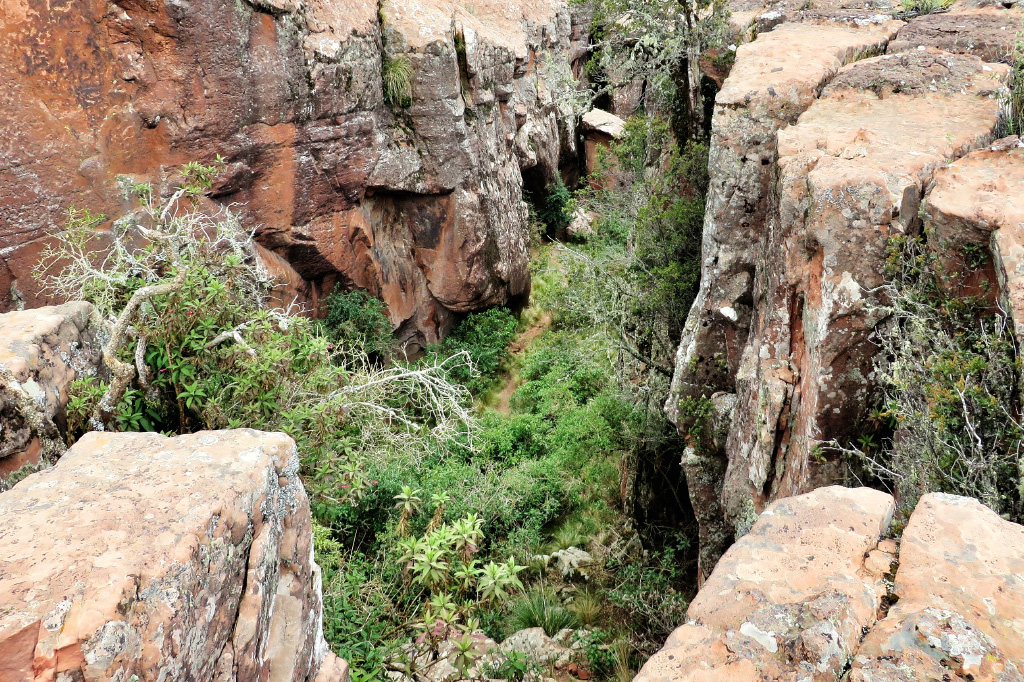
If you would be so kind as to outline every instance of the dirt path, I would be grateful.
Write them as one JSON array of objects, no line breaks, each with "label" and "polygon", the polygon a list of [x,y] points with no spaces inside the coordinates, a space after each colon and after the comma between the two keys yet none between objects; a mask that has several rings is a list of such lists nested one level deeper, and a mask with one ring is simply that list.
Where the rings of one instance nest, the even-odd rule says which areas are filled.
[{"label": "dirt path", "polygon": [[[510,352],[513,358],[519,358],[532,342],[551,326],[552,320],[551,314],[545,311],[540,320],[520,334],[514,339],[510,347]],[[518,368],[518,361],[512,360],[512,368],[503,379],[503,386],[498,394],[493,408],[498,412],[506,415],[510,413],[510,398],[521,383]]]}]

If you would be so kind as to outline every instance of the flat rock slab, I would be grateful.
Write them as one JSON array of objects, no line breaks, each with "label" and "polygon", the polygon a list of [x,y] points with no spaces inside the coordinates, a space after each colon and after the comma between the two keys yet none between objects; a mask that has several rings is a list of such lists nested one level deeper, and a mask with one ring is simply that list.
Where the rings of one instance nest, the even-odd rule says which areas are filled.
[{"label": "flat rock slab", "polygon": [[0,498],[0,680],[263,680],[300,681],[314,678],[327,650],[322,636],[319,568],[313,563],[309,504],[299,477],[294,442],[285,435],[237,429],[168,438],[157,434],[87,434],[51,468],[28,477]]},{"label": "flat rock slab", "polygon": [[[925,219],[934,237],[929,242],[948,273],[961,275],[968,290],[960,293],[1002,296],[1004,309],[1010,312],[1019,338],[1024,332],[1024,143],[1017,136],[997,141],[988,147],[971,153],[936,172],[933,186],[925,205]],[[966,254],[970,247],[979,247],[995,256],[978,268],[976,263],[967,263]]]},{"label": "flat rock slab", "polygon": [[637,678],[638,682],[663,682],[669,680],[742,680],[783,679],[788,670],[800,672],[800,679],[836,680],[859,643],[863,629],[873,625],[885,591],[882,574],[865,567],[865,558],[877,548],[893,517],[894,498],[876,490],[831,487],[775,502],[757,519],[750,531],[727,551],[686,612],[690,623],[674,631],[663,650],[650,659]]},{"label": "flat rock slab", "polygon": [[1012,64],[1015,38],[1024,17],[1024,11],[988,8],[925,15],[911,20],[898,34],[886,50],[891,53],[926,47],[937,48],[950,53],[972,54],[988,62],[1000,62]]},{"label": "flat rock slab", "polygon": [[1024,680],[1024,527],[1004,520],[974,499],[944,494],[929,494],[921,498],[902,536],[894,593],[899,597],[884,619],[869,633],[855,659],[850,677],[851,682],[900,682],[914,680]]}]

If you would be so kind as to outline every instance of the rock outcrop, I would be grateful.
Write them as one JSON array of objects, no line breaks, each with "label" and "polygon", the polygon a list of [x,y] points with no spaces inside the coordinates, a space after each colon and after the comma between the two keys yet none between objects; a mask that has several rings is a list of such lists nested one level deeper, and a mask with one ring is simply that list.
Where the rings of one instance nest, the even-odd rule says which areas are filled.
[{"label": "rock outcrop", "polygon": [[319,569],[313,561],[309,504],[300,479],[294,443],[285,435],[238,430],[200,433],[170,438],[155,434],[88,433],[51,468],[28,477],[0,497],[0,654],[0,680],[190,680],[194,682],[260,680],[342,682],[347,666],[327,654],[323,635]]},{"label": "rock outcrop", "polygon": [[[59,3],[7,2],[0,20],[0,89],[5,116],[0,126],[0,180],[6,191],[0,210],[0,310],[9,309],[15,296],[34,306],[44,303],[31,274],[49,234],[62,226],[69,205],[117,216],[125,209],[114,178],[120,174],[168,188],[182,162],[225,160],[212,194],[217,201],[236,204],[264,246],[283,257],[293,271],[282,274],[315,303],[337,283],[364,288],[384,299],[403,339],[435,341],[460,313],[505,302],[528,292],[527,213],[521,187],[541,188],[556,176],[560,155],[575,153],[571,122],[561,121],[544,73],[550,60],[568,60],[571,22],[565,4],[554,0],[474,3],[472,10],[446,0],[329,1],[325,0],[219,0],[200,4],[163,0],[151,2],[85,0]],[[381,75],[390,74],[387,93]]]},{"label": "rock outcrop", "polygon": [[749,532],[728,550],[688,609],[688,622],[672,634],[663,649],[648,661],[636,679],[640,682],[768,681],[781,680],[881,682],[928,680],[1020,680],[1024,657],[1024,622],[1021,618],[1024,586],[1019,576],[1024,565],[1024,527],[1005,521],[972,499],[939,494],[924,495],[899,541],[885,539],[894,508],[893,497],[875,490],[831,487],[775,502],[765,510]]},{"label": "rock outcrop", "polygon": [[970,40],[974,30],[995,34],[995,23],[1011,25],[1020,12],[1000,9],[942,14],[959,29],[958,37],[932,26],[914,28],[932,15],[901,22],[831,6],[806,11],[779,7],[755,16],[762,33],[738,49],[735,65],[716,100],[709,168],[711,180],[705,222],[701,287],[682,336],[666,413],[686,433],[695,421],[688,409],[700,397],[711,398],[714,415],[703,443],[693,443],[684,460],[688,488],[701,529],[700,573],[705,578],[732,538],[743,534],[760,511],[773,500],[841,480],[842,464],[819,455],[817,444],[835,439],[847,443],[862,430],[872,390],[875,346],[868,340],[876,323],[877,298],[869,292],[881,283],[886,243],[892,234],[917,234],[921,227],[919,212],[933,177],[943,166],[990,142],[1000,125],[1003,90],[1007,72],[1004,40]]},{"label": "rock outcrop", "polygon": [[63,305],[9,313],[0,315],[0,480],[23,466],[39,464],[41,455],[51,459],[59,453],[43,451],[60,445],[66,432],[66,409],[70,384],[77,379],[97,375],[101,364],[102,328],[92,305],[83,301]]}]

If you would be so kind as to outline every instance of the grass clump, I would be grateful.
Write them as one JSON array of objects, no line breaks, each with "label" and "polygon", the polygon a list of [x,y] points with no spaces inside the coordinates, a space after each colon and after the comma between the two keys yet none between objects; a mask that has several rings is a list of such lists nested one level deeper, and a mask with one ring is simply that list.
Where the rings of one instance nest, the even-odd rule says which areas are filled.
[{"label": "grass clump", "polygon": [[390,55],[385,53],[382,59],[382,84],[385,101],[392,107],[408,108],[412,102],[413,64],[406,54]]},{"label": "grass clump", "polygon": [[517,600],[511,605],[510,624],[514,630],[541,627],[548,636],[553,636],[563,629],[577,627],[578,621],[575,613],[562,606],[558,599],[542,589],[536,589]]}]

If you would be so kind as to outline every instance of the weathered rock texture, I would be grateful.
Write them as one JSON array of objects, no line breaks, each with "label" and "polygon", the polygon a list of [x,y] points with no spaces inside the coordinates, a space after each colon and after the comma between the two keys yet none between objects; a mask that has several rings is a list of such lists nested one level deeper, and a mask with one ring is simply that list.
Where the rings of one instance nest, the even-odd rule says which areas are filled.
[{"label": "weathered rock texture", "polygon": [[885,538],[895,506],[891,496],[874,490],[830,487],[772,503],[749,532],[728,550],[689,608],[687,624],[677,629],[659,652],[642,668],[636,682],[791,681],[910,682],[914,681],[1019,680],[1024,656],[1024,621],[1022,617],[1024,550],[1024,527],[1005,521],[972,499],[936,494],[923,496],[899,543]]},{"label": "weathered rock texture", "polygon": [[27,464],[38,464],[45,440],[62,440],[66,427],[66,408],[70,384],[76,379],[97,375],[101,362],[101,326],[90,303],[76,302],[68,304],[0,315],[0,479]]},{"label": "weathered rock texture", "polygon": [[[767,27],[792,18],[806,23],[783,23],[738,49],[736,63],[716,100],[710,161],[711,182],[705,223],[701,288],[683,333],[666,413],[686,432],[694,421],[687,409],[699,396],[712,397],[718,429],[688,451],[683,464],[694,509],[700,510],[701,576],[706,577],[734,534],[742,535],[769,501],[841,480],[841,464],[813,455],[822,441],[851,441],[861,432],[872,390],[874,308],[879,301],[868,291],[882,283],[885,245],[892,234],[917,234],[919,209],[934,174],[946,164],[989,142],[998,128],[1007,66],[997,61],[996,38],[970,43],[968,27],[947,46],[941,30],[910,31],[923,16],[906,24],[825,4],[814,12],[780,10]],[[1017,11],[987,10],[969,13],[988,35],[999,11],[1010,24]]]},{"label": "weathered rock texture", "polygon": [[[260,680],[291,681],[314,680],[327,653],[322,633],[319,568],[313,563],[309,504],[299,477],[294,443],[283,435],[236,429],[168,438],[154,434],[87,434],[51,468],[26,478],[0,498],[0,669],[1,680]],[[330,657],[321,682],[341,681],[346,666]]]},{"label": "weathered rock texture", "polygon": [[[547,59],[568,59],[571,25],[565,5],[555,0],[474,3],[472,9],[444,0],[327,1],[313,0],[100,2],[9,0],[0,16],[0,102],[6,114],[0,126],[0,181],[6,189],[0,207],[0,306],[11,306],[12,292],[31,306],[43,303],[30,274],[49,233],[59,227],[70,204],[114,215],[123,210],[114,179],[120,173],[166,187],[179,163],[222,156],[226,163],[214,187],[215,199],[236,203],[264,246],[281,255],[307,283],[312,302],[339,282],[368,289],[388,302],[391,319],[407,339],[435,341],[458,313],[507,301],[528,291],[527,212],[522,199],[523,176],[538,187],[555,178],[561,152],[571,152],[575,134],[561,125],[543,74]],[[411,100],[389,105],[381,82],[385,62],[411,66]]]},{"label": "weathered rock texture", "polygon": [[[1017,137],[1001,139],[986,149],[975,151],[936,173],[933,187],[924,206],[925,221],[933,237],[928,243],[943,264],[950,281],[962,289],[958,293],[986,296],[991,300],[1001,297],[1002,308],[1011,314],[1017,338],[1024,338],[1024,143]],[[977,268],[979,260],[985,261]]]}]

